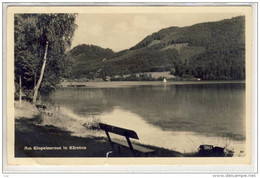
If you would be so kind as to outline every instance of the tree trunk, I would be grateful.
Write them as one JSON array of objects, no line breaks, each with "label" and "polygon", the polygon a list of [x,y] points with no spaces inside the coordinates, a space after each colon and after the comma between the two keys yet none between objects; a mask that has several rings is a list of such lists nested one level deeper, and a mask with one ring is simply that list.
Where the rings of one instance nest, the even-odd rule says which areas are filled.
[{"label": "tree trunk", "polygon": [[19,107],[21,107],[22,97],[22,85],[21,76],[20,74],[19,81]]},{"label": "tree trunk", "polygon": [[36,86],[36,70],[34,73],[34,89]]},{"label": "tree trunk", "polygon": [[33,103],[35,104],[36,102],[37,97],[39,88],[42,81],[43,76],[46,64],[47,55],[48,47],[48,42],[47,40],[46,45],[44,56],[43,63],[41,70],[40,76],[36,86],[34,89]]}]

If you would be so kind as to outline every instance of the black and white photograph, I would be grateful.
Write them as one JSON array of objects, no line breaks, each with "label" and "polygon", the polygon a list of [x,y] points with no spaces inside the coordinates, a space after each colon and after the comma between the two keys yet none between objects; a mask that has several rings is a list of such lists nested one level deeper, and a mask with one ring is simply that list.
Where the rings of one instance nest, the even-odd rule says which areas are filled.
[{"label": "black and white photograph", "polygon": [[[7,93],[11,93],[9,101],[13,106],[13,121],[7,121],[8,127],[12,127],[13,134],[10,151],[14,159],[61,158],[106,158],[113,159],[120,158],[129,159],[168,158],[172,160],[182,158],[207,160],[223,158],[227,161],[242,158],[247,164],[251,156],[251,95],[250,91],[251,79],[250,68],[252,61],[249,54],[251,36],[249,32],[251,21],[251,7],[173,7],[169,6],[147,7],[100,7],[96,6],[76,11],[57,7],[53,10],[46,7],[37,10],[21,7],[13,10],[9,20],[11,28],[7,30],[13,41],[10,55],[13,59],[10,78]],[[45,8],[46,12],[41,11]]]}]

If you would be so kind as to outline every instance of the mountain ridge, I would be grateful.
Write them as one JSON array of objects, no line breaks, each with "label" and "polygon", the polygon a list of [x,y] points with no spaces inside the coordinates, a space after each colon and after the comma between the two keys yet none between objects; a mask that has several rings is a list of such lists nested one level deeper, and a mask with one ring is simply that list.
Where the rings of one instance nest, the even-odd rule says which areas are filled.
[{"label": "mountain ridge", "polygon": [[[81,59],[83,61],[77,70],[81,71],[81,75],[76,75],[72,74],[72,78],[83,77],[91,78],[98,77],[105,78],[109,76],[121,75],[145,72],[171,71],[173,75],[182,77],[187,75],[192,76],[206,80],[232,80],[245,79],[245,16],[239,16],[230,19],[226,19],[216,22],[207,22],[185,27],[177,27],[175,26],[162,29],[146,37],[134,46],[128,49],[117,52],[107,49],[100,49],[100,55],[93,55],[89,58]],[[91,63],[85,62],[89,60],[94,62]],[[79,57],[74,55],[75,59]]]}]

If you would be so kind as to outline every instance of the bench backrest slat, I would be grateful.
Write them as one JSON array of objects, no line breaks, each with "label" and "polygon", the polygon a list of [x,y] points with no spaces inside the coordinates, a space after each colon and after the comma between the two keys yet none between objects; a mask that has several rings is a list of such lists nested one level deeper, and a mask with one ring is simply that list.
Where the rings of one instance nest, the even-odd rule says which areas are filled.
[{"label": "bench backrest slat", "polygon": [[138,136],[135,131],[122,128],[109,125],[101,123],[99,123],[100,129],[106,131],[117,134],[123,136],[136,139],[139,139]]}]

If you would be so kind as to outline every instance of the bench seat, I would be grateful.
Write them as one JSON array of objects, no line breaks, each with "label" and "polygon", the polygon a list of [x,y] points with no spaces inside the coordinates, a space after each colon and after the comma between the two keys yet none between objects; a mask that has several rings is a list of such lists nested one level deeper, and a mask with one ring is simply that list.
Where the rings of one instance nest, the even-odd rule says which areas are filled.
[{"label": "bench seat", "polygon": [[[155,152],[156,151],[148,148],[146,148],[145,147],[132,143],[133,149],[136,151],[146,154]],[[118,139],[113,139],[112,142],[125,147],[128,148],[129,148],[129,143],[128,145],[127,141]]]},{"label": "bench seat", "polygon": [[[101,123],[99,123],[100,129],[105,131],[106,134],[109,142],[113,150],[113,151],[117,152],[116,148],[115,150],[115,145],[123,146],[124,147],[130,149],[133,155],[133,156],[137,156],[141,155],[138,153],[141,153],[145,155],[146,156],[148,156],[149,153],[153,153],[156,151],[136,144],[133,144],[130,139],[139,139],[137,134],[135,131],[127,129],[114,126]],[[109,132],[114,134],[119,135],[125,138],[125,140],[122,140],[114,138],[113,139],[110,137]],[[120,148],[119,151],[120,153]]]}]

